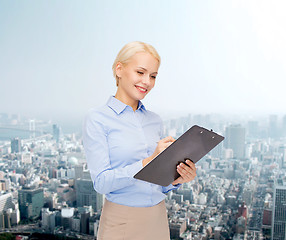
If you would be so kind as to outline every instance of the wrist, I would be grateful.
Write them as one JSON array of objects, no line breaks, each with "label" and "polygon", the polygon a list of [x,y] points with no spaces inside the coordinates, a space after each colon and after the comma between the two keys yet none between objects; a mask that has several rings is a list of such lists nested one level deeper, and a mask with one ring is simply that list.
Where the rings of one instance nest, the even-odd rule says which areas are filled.
[{"label": "wrist", "polygon": [[142,164],[144,168],[150,161],[152,161],[153,157],[154,159],[153,155],[152,153],[152,155],[142,160]]}]

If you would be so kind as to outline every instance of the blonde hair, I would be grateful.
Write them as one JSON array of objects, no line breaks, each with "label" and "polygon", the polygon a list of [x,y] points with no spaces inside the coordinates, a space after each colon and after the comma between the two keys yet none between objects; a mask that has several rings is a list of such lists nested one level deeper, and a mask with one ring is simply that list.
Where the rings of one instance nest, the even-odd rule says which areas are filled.
[{"label": "blonde hair", "polygon": [[155,58],[158,60],[160,67],[161,59],[158,53],[154,47],[149,44],[142,42],[138,41],[134,41],[134,42],[127,43],[120,51],[117,56],[112,66],[113,74],[116,80],[116,86],[118,86],[119,78],[116,74],[116,66],[118,62],[122,63],[123,65],[127,64],[132,56],[139,52],[146,52],[150,54]]}]

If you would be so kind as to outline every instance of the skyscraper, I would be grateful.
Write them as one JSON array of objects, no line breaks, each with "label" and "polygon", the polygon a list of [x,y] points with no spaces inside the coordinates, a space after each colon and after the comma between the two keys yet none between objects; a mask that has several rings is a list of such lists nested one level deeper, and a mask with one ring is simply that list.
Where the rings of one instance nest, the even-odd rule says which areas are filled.
[{"label": "skyscraper", "polygon": [[35,219],[39,217],[44,204],[44,198],[43,189],[41,188],[33,188],[23,187],[23,189],[19,190],[18,193],[18,197],[20,213],[21,219]]},{"label": "skyscraper", "polygon": [[284,115],[282,121],[282,137],[286,137],[286,115]]},{"label": "skyscraper", "polygon": [[11,140],[11,151],[12,153],[16,153],[21,152],[21,148],[22,148],[21,144],[21,140],[19,138],[15,138]]},{"label": "skyscraper", "polygon": [[0,212],[2,212],[10,208],[13,208],[14,205],[12,199],[12,193],[9,193],[5,194],[1,194],[0,197]]},{"label": "skyscraper", "polygon": [[102,208],[103,202],[103,196],[95,191],[93,187],[93,184],[91,179],[77,179],[76,182],[75,187],[76,185],[76,191],[77,207],[89,206],[93,206],[92,207],[94,211],[98,211]]},{"label": "skyscraper", "polygon": [[283,183],[283,181],[279,179],[276,183],[275,185],[273,202],[274,202],[273,206],[272,217],[272,234],[271,239],[274,240],[285,240],[286,238],[286,191],[286,187]]},{"label": "skyscraper", "polygon": [[244,158],[245,156],[245,128],[240,125],[231,125],[227,127],[226,126],[225,136],[224,147],[227,149],[232,149],[233,151],[233,157],[238,159],[240,158]]},{"label": "skyscraper", "polygon": [[269,118],[269,122],[268,135],[270,138],[274,138],[274,139],[278,137],[279,137],[278,119],[278,116],[276,115],[270,115]]},{"label": "skyscraper", "polygon": [[53,138],[57,141],[55,142],[59,142],[60,137],[61,133],[61,128],[55,124],[53,124]]}]

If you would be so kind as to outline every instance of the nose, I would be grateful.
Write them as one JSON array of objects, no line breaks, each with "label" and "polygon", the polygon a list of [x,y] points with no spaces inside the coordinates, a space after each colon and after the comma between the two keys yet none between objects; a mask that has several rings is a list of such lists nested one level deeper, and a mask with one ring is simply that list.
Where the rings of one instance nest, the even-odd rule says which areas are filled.
[{"label": "nose", "polygon": [[142,83],[148,86],[150,85],[150,78],[148,74],[145,74],[143,78],[142,79]]}]

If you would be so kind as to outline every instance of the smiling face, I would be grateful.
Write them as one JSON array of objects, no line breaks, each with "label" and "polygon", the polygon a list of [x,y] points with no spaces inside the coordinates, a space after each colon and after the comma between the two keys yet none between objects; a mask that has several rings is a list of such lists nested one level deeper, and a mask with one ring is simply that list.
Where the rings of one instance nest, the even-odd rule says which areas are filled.
[{"label": "smiling face", "polygon": [[132,56],[127,64],[123,65],[122,63],[118,62],[116,66],[116,74],[119,78],[119,82],[117,91],[115,97],[124,103],[132,107],[134,111],[137,109],[138,101],[143,99],[151,90],[154,86],[156,77],[158,72],[159,64],[158,60],[150,54],[146,52],[138,52]]}]

